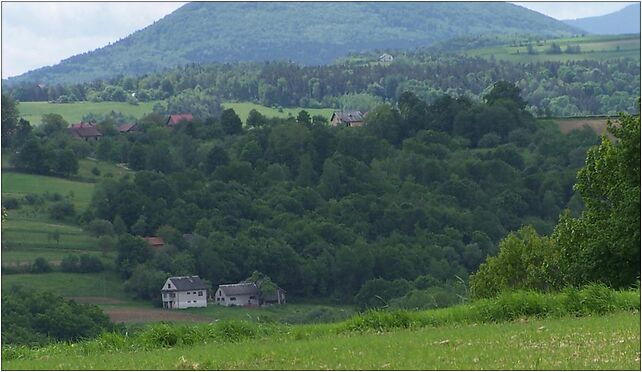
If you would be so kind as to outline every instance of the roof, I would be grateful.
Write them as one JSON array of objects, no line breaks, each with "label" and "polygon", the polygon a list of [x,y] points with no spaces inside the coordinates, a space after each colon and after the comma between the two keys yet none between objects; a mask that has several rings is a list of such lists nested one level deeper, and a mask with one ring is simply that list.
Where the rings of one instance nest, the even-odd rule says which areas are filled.
[{"label": "roof", "polygon": [[348,123],[351,122],[359,122],[364,121],[364,114],[360,111],[335,111],[332,115],[331,120],[333,120],[335,116],[342,122]]},{"label": "roof", "polygon": [[[177,277],[171,277],[167,279],[171,281],[175,288],[170,290],[176,290],[180,291],[187,290],[204,290],[210,287],[198,276],[179,276]],[[167,291],[167,289],[163,288],[162,291]]]},{"label": "roof", "polygon": [[167,122],[167,125],[175,125],[182,121],[189,121],[193,120],[193,117],[191,113],[183,113],[181,114],[177,114],[169,115]]},{"label": "roof", "polygon": [[227,296],[242,295],[259,295],[259,288],[253,283],[239,283],[237,284],[233,284],[219,285],[219,289]]},{"label": "roof", "polygon": [[118,126],[118,131],[122,133],[125,132],[127,132],[133,129],[135,129],[136,124],[134,123],[123,123],[119,125]]},{"label": "roof", "polygon": [[76,137],[84,138],[89,137],[98,137],[102,136],[102,132],[101,134],[94,125],[86,123],[77,123],[79,124],[74,124],[69,128],[66,129],[70,134]]},{"label": "roof", "polygon": [[165,244],[163,239],[160,237],[144,237],[145,240],[152,246],[162,246]]}]

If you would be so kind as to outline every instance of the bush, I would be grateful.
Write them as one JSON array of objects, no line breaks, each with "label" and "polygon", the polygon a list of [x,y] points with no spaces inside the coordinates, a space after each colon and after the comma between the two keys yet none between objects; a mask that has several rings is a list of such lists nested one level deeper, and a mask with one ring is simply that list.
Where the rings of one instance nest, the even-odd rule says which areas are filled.
[{"label": "bush", "polygon": [[78,272],[79,264],[79,257],[76,255],[71,254],[63,257],[60,267],[61,267],[61,271],[66,272]]},{"label": "bush", "polygon": [[86,254],[80,255],[79,272],[86,273],[100,272],[104,270],[104,266],[100,258]]},{"label": "bush", "polygon": [[72,203],[68,200],[64,200],[55,203],[51,205],[49,212],[52,219],[59,220],[63,220],[69,217],[73,217],[75,214],[75,209]]},{"label": "bush", "polygon": [[98,176],[102,173],[100,171],[97,167],[93,167],[91,171],[92,174],[96,176]]},{"label": "bush", "polygon": [[34,273],[42,273],[51,272],[52,268],[48,261],[42,257],[37,257],[31,267],[31,272]]},{"label": "bush", "polygon": [[16,198],[11,197],[7,197],[2,201],[2,205],[8,210],[17,209],[20,207],[20,203],[18,199]]},{"label": "bush", "polygon": [[345,324],[343,329],[350,331],[357,331],[361,332],[370,330],[374,331],[383,332],[401,328],[410,328],[414,323],[409,312],[400,310],[392,311],[370,310],[365,313],[354,317],[348,320]]},{"label": "bush", "polygon": [[39,195],[30,193],[24,196],[24,202],[30,205],[41,205],[45,202],[44,201],[43,197]]}]

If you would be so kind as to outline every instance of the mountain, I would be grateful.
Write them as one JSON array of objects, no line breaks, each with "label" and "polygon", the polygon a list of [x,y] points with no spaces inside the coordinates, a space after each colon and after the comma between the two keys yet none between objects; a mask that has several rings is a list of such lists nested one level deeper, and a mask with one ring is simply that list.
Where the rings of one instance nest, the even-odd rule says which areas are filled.
[{"label": "mountain", "polygon": [[619,34],[640,34],[640,4],[638,3],[626,7],[616,12],[601,16],[592,17],[569,20],[562,21],[569,25],[583,30],[592,34],[610,35]]},{"label": "mountain", "polygon": [[549,36],[566,36],[579,32],[572,27],[546,16],[513,4],[493,2],[279,2],[200,2],[187,4],[155,23],[123,39],[102,48],[66,59],[55,65],[34,70],[4,82],[71,83],[111,77],[120,74],[142,74],[169,67],[194,63],[281,60],[289,60],[304,64],[325,64],[349,53],[378,49],[396,49],[420,47],[455,37],[506,34]]}]

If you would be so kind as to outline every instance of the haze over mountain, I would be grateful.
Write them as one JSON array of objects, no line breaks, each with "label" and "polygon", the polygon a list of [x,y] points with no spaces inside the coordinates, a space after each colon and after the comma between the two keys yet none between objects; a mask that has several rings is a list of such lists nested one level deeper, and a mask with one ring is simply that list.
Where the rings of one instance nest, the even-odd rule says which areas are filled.
[{"label": "haze over mountain", "polygon": [[70,83],[130,74],[140,75],[168,67],[195,63],[284,60],[307,64],[325,64],[349,53],[377,49],[396,49],[421,47],[452,38],[466,36],[504,34],[535,35],[547,37],[577,34],[578,30],[559,21],[522,7],[506,3],[363,3],[265,3],[214,2],[210,3],[189,3],[151,25],[117,42],[96,50],[71,57],[54,66],[44,67],[4,81],[9,84],[29,81],[41,83]]},{"label": "haze over mountain", "polygon": [[629,34],[640,33],[640,4],[638,3],[626,7],[616,12],[601,16],[592,17],[569,20],[563,20],[567,24],[576,27],[592,34],[610,35],[621,34]]}]

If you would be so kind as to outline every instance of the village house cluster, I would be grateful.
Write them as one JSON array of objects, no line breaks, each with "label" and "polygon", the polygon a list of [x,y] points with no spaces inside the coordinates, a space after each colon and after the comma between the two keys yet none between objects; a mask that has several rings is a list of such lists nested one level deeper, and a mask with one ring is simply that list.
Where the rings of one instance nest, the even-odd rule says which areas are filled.
[{"label": "village house cluster", "polygon": [[194,307],[207,307],[209,302],[224,306],[235,306],[254,307],[284,304],[286,291],[278,287],[276,289],[268,291],[262,291],[256,283],[250,282],[242,282],[234,284],[223,284],[219,285],[217,290],[212,293],[210,290],[209,285],[198,276],[176,276],[167,279],[161,290],[162,305],[164,309],[182,309]]},{"label": "village house cluster", "polygon": [[[88,141],[97,141],[101,139],[103,135],[99,130],[95,122],[82,122],[73,124],[67,129],[67,133],[73,137],[73,138]],[[168,115],[168,116],[164,124],[169,127],[173,127],[183,121],[190,121],[194,119],[191,113],[183,113],[181,114]],[[116,128],[119,133],[130,133],[140,131],[138,124],[134,123],[120,123]]]}]

